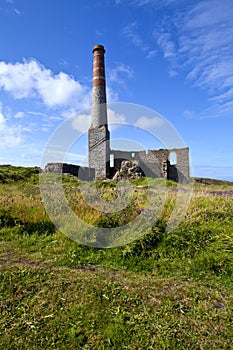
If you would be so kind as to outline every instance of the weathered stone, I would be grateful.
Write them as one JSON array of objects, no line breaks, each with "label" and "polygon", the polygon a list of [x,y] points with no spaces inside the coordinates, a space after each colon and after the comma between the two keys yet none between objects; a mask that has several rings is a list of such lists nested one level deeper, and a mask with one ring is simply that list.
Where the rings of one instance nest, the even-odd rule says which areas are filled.
[{"label": "weathered stone", "polygon": [[98,128],[89,129],[88,135],[89,149],[89,165],[90,167],[95,169],[95,176],[98,178],[105,178],[109,177],[109,132],[107,128],[106,128],[104,124],[102,127]]},{"label": "weathered stone", "polygon": [[[189,168],[189,148],[182,148],[180,149],[162,149],[158,150],[138,151],[133,151],[110,150],[110,154],[114,157],[114,166],[110,169],[110,173],[111,177],[114,177],[114,174],[121,168],[123,160],[134,161],[138,162],[138,166],[141,172],[145,176],[155,178],[157,177],[169,179],[180,183],[189,181],[190,177]],[[176,164],[170,164],[170,154],[176,153]]]},{"label": "weathered stone", "polygon": [[82,167],[78,165],[69,164],[65,163],[48,163],[45,167],[44,172],[47,173],[52,173],[60,175],[61,174],[75,176],[84,181],[93,181],[95,178],[95,169],[94,169],[87,167]]},{"label": "weathered stone", "polygon": [[120,168],[115,174],[113,178],[113,180],[132,179],[134,179],[140,177],[140,170],[138,164],[138,162],[126,160],[123,160]]}]

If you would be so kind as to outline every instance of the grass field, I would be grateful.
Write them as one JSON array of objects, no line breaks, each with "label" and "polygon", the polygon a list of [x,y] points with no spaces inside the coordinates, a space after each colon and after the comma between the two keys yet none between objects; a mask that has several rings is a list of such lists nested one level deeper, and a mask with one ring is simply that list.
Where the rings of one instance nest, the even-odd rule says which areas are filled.
[{"label": "grass field", "polygon": [[[202,181],[195,182],[191,202],[179,226],[169,233],[165,232],[166,222],[175,194],[172,190],[175,184],[168,182],[168,202],[150,233],[122,247],[103,249],[85,246],[71,240],[56,229],[46,213],[42,203],[38,182],[38,169],[6,166],[0,166],[0,237],[1,241],[0,262],[1,268],[0,303],[1,312],[0,325],[0,349],[53,349],[168,349],[233,349],[233,184],[225,182]],[[88,208],[77,189],[78,183],[76,179],[65,176],[63,182],[67,198],[74,211],[84,219],[97,226],[124,225],[121,215],[111,217],[107,214]],[[137,184],[137,196],[127,208],[127,220],[133,219],[137,210],[143,206],[146,188],[140,180]],[[98,185],[106,198],[115,197],[110,183]]]}]

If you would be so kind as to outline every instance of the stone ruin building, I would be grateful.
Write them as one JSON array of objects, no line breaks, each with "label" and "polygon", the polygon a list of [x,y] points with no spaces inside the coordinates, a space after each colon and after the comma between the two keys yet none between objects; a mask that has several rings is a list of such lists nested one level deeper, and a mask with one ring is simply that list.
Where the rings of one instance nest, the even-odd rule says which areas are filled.
[{"label": "stone ruin building", "polygon": [[[105,71],[105,63],[104,58],[105,50],[102,45],[96,45],[93,49],[93,74],[92,97],[92,109],[91,124],[88,133],[88,148],[89,168],[76,165],[68,164],[50,163],[46,165],[45,169],[46,173],[52,171],[66,173],[76,176],[84,180],[89,180],[109,178],[118,179],[122,176],[135,177],[142,175],[153,178],[158,177],[167,179],[182,183],[188,182],[190,178],[189,163],[189,148],[164,149],[143,151],[131,151],[115,150],[111,149],[110,140],[110,133],[108,128],[107,111]],[[170,158],[173,153],[176,157],[176,164],[171,164]]]}]

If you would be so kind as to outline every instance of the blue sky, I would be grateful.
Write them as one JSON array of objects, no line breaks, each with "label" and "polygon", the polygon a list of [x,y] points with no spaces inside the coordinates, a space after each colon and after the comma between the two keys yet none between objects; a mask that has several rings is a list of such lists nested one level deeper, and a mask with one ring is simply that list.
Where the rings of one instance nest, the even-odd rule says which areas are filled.
[{"label": "blue sky", "polygon": [[[78,123],[81,130],[86,122],[83,112],[91,105],[92,49],[95,44],[103,44],[106,49],[106,69],[108,92],[108,101],[115,101],[139,104],[156,111],[169,120],[177,130],[190,150],[194,176],[198,176],[233,180],[233,131],[233,0],[205,0],[201,1],[183,0],[61,0],[0,0],[0,164],[27,165],[40,165],[43,150],[51,134],[65,119],[77,113],[81,113]],[[146,125],[150,129],[150,120]]]}]

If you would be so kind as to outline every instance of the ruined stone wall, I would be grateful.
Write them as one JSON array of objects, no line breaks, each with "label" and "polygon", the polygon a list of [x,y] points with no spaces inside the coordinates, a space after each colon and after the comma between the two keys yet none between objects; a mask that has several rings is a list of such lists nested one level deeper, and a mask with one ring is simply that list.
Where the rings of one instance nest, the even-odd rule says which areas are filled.
[{"label": "ruined stone wall", "polygon": [[[138,161],[138,164],[142,171],[143,175],[150,177],[164,177],[171,180],[179,182],[184,182],[188,181],[190,177],[189,168],[189,148],[176,149],[164,149],[157,150],[139,151],[130,151],[111,150],[110,153],[114,158],[114,166],[110,170],[110,175],[114,174],[121,167],[121,163],[123,160]],[[170,163],[170,156],[172,153],[176,155],[176,164],[172,165]]]},{"label": "ruined stone wall", "polygon": [[189,153],[189,148],[181,148],[183,149],[178,149],[170,150],[176,153],[177,159],[176,168],[177,170],[179,183],[181,183],[186,182],[190,180],[190,172]]},{"label": "ruined stone wall", "polygon": [[87,181],[93,181],[95,178],[95,169],[94,169],[87,167],[82,167],[78,165],[69,164],[65,163],[48,163],[45,168],[45,173],[65,174],[69,174],[75,176],[77,176],[80,180]]},{"label": "ruined stone wall", "polygon": [[[121,165],[122,161],[127,160],[137,163],[141,174],[148,177],[157,178],[163,177],[180,183],[184,183],[190,181],[189,154],[189,148],[175,149],[166,149],[143,151],[137,151],[133,152],[116,150],[109,150],[109,143],[106,137],[109,137],[108,131],[103,127],[102,128],[94,129],[93,135],[89,135],[89,142],[93,142],[89,146],[89,161],[92,167],[81,167],[77,165],[57,163],[48,163],[45,168],[45,172],[53,172],[58,174],[67,173],[86,181],[91,181],[97,178],[113,178],[117,171],[121,169]],[[176,153],[176,164],[170,164],[170,158],[171,153]],[[114,158],[114,166],[110,168],[110,153]],[[92,128],[88,131],[91,132]]]},{"label": "ruined stone wall", "polygon": [[121,162],[124,160],[137,161],[140,168],[143,176],[144,175],[150,177],[162,177],[164,176],[161,170],[161,165],[158,158],[156,156],[152,151],[145,152],[145,151],[134,152],[120,151],[111,150],[110,154],[112,154],[114,158],[114,171],[120,170]]}]

